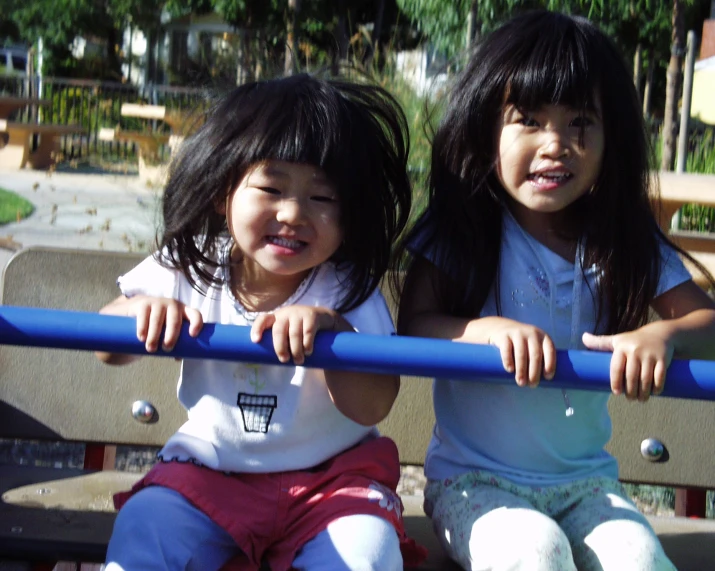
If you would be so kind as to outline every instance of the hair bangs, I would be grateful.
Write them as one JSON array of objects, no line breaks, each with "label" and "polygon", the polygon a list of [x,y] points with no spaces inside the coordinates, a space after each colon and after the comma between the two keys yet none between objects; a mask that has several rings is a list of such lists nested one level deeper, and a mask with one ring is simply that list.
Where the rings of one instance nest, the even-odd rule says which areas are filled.
[{"label": "hair bangs", "polygon": [[261,94],[256,94],[262,101],[260,112],[252,113],[245,119],[252,124],[248,129],[243,128],[242,133],[251,133],[251,139],[242,141],[244,153],[244,164],[254,164],[268,160],[278,160],[290,162],[312,164],[320,167],[331,177],[342,170],[351,160],[351,146],[344,134],[350,132],[354,118],[349,110],[345,109],[333,90],[329,91],[319,82],[312,80],[308,81],[304,74],[287,80],[266,82],[260,86]]},{"label": "hair bangs", "polygon": [[602,68],[600,61],[585,33],[570,22],[568,26],[561,26],[556,22],[551,30],[534,30],[533,42],[525,42],[523,58],[514,65],[508,81],[505,102],[524,109],[537,109],[544,105],[563,105],[576,109],[580,109],[597,112],[596,97],[602,78]]}]

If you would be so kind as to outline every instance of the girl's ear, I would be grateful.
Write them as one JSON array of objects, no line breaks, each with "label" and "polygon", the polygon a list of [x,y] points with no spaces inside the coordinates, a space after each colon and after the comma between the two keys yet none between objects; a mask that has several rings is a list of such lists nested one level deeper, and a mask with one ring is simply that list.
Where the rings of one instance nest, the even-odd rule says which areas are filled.
[{"label": "girl's ear", "polygon": [[218,197],[214,199],[214,208],[217,214],[225,216],[227,211],[226,208],[226,197]]}]

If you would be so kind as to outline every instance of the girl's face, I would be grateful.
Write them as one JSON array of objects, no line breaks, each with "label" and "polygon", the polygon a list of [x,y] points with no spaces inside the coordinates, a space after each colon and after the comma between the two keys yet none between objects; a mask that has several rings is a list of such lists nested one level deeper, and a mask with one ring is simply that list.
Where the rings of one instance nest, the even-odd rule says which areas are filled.
[{"label": "girl's face", "polygon": [[272,280],[272,284],[283,278],[298,285],[311,269],[328,260],[340,246],[343,236],[340,224],[340,206],[336,189],[321,169],[312,165],[273,160],[268,160],[249,170],[237,187],[228,197],[225,204],[218,207],[219,213],[226,215],[229,230],[238,249],[245,275]]},{"label": "girl's face", "polygon": [[497,173],[503,187],[512,199],[512,209],[516,218],[525,227],[544,219],[543,214],[559,213],[591,189],[599,176],[604,150],[604,133],[599,106],[594,113],[559,105],[546,105],[534,111],[520,109],[508,103],[503,110],[501,120],[497,125],[498,146]]}]

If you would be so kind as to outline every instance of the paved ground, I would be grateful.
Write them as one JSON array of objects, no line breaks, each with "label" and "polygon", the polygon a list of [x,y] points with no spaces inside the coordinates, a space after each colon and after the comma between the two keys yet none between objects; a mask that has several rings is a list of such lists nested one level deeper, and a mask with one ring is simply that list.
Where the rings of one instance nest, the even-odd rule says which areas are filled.
[{"label": "paved ground", "polygon": [[87,168],[80,169],[65,168],[51,173],[29,170],[0,170],[0,186],[21,195],[35,205],[35,213],[23,220],[0,226],[0,267],[3,267],[17,249],[34,245],[45,245],[81,249],[97,249],[127,251],[149,251],[152,246],[159,220],[160,189],[152,189],[141,183],[137,175],[105,173]]}]

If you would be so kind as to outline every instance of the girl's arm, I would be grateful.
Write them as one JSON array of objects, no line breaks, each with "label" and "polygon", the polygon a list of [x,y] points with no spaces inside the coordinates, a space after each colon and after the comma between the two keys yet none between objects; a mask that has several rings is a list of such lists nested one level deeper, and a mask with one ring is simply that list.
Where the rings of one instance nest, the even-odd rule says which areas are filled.
[{"label": "girl's arm", "polygon": [[[137,338],[144,343],[148,352],[156,352],[161,344],[163,350],[168,351],[172,350],[178,340],[183,320],[190,322],[189,332],[193,337],[197,336],[203,325],[202,317],[199,311],[191,308],[176,300],[139,295],[128,298],[122,295],[101,309],[100,314],[136,317],[137,325]],[[95,352],[97,358],[106,364],[123,365],[136,360],[140,356],[105,352]]]},{"label": "girl's arm", "polygon": [[[259,342],[265,330],[270,328],[274,347],[279,360],[286,363],[292,358],[295,365],[302,365],[306,356],[312,354],[315,336],[318,331],[354,332],[352,325],[336,311],[320,307],[294,305],[282,308],[273,313],[263,314],[258,317],[252,326],[251,337],[254,342]],[[396,375],[379,375],[375,374],[332,370],[324,370],[326,384],[332,400],[341,413],[355,422],[367,426],[375,425],[387,416],[399,391],[400,377]]]},{"label": "girl's arm", "polygon": [[[332,370],[325,370],[326,383],[332,399],[336,407],[342,414],[361,425],[370,426],[374,425],[386,418],[391,409],[400,389],[400,376]],[[336,313],[334,323],[333,330],[337,332],[354,332],[352,325],[343,317]]]},{"label": "girl's arm", "polygon": [[661,318],[633,331],[615,335],[596,336],[586,333],[583,338],[584,343],[589,349],[613,352],[610,373],[612,391],[616,394],[625,393],[628,399],[646,401],[651,394],[660,394],[664,387],[667,368],[674,357],[679,358],[715,360],[715,302],[690,279],[654,299],[651,305]]},{"label": "girl's arm", "polygon": [[517,384],[521,386],[537,386],[542,376],[549,380],[555,374],[556,350],[550,337],[537,327],[498,316],[491,316],[473,319],[450,316],[443,312],[434,287],[439,270],[424,258],[418,258],[407,274],[398,312],[398,333],[403,335],[449,339],[453,341],[495,345],[499,348],[504,368],[507,372],[514,373]]}]

